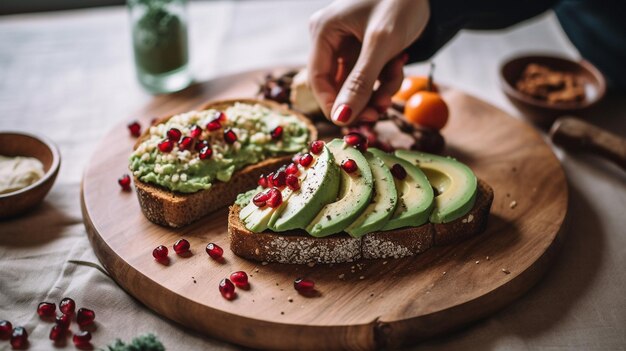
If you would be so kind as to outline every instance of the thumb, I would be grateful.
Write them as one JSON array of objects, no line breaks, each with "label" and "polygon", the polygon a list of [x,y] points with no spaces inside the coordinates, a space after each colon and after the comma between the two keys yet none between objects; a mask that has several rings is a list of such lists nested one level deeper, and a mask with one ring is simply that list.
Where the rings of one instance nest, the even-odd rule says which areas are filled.
[{"label": "thumb", "polygon": [[353,68],[343,84],[338,94],[331,111],[331,117],[334,123],[338,125],[347,125],[353,122],[363,111],[366,107],[373,93],[374,85],[389,58],[383,53],[388,50],[381,50],[377,40],[369,38],[365,39],[359,56]]}]

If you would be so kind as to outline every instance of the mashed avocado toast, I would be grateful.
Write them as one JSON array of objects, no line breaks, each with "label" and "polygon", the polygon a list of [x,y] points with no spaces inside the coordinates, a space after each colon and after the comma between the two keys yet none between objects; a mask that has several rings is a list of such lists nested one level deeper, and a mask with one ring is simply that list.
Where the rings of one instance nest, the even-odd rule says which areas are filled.
[{"label": "mashed avocado toast", "polygon": [[393,155],[377,149],[348,144],[353,138],[343,138],[326,143],[319,141],[313,142],[308,153],[298,155],[290,165],[279,168],[268,178],[262,177],[258,187],[239,195],[229,214],[229,234],[232,251],[239,256],[258,261],[298,264],[349,262],[363,258],[403,257],[418,254],[433,246],[450,244],[485,231],[494,192],[484,181],[478,180],[469,167],[452,158],[399,149]]},{"label": "mashed avocado toast", "polygon": [[248,99],[211,102],[196,110],[162,118],[139,138],[129,160],[129,167],[134,177],[138,198],[143,212],[149,220],[158,224],[174,227],[181,227],[233,202],[240,191],[255,186],[260,175],[266,173],[289,161],[292,155],[304,149],[317,135],[317,131],[305,116],[272,102]]}]

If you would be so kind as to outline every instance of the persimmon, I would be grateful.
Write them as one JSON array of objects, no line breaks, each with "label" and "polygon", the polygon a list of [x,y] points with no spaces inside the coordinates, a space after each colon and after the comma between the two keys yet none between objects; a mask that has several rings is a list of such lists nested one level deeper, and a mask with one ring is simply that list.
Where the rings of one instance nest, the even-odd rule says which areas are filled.
[{"label": "persimmon", "polygon": [[438,93],[430,91],[419,91],[411,96],[406,102],[405,107],[404,114],[407,120],[411,123],[438,130],[442,129],[446,125],[449,114],[448,106]]}]

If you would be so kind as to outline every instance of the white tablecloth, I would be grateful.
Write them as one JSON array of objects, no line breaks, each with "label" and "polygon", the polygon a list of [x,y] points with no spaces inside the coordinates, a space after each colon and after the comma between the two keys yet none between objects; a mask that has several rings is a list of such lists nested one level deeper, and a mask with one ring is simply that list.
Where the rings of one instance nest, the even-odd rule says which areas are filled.
[{"label": "white tablecloth", "polygon": [[[93,335],[93,344],[100,348],[117,337],[127,340],[140,333],[155,332],[170,350],[213,349],[231,349],[236,347],[188,331],[148,310],[95,268],[68,263],[68,259],[97,262],[86,236],[79,207],[79,187],[83,169],[96,143],[112,125],[128,117],[151,99],[137,84],[134,75],[128,20],[125,7],[109,8],[0,17],[0,130],[12,129],[34,131],[48,136],[60,146],[63,160],[57,182],[43,205],[29,215],[0,223],[0,318],[25,326],[30,334],[31,350],[52,349],[48,335],[51,324],[40,321],[35,312],[38,302],[47,300],[57,302],[64,296],[73,297],[79,305],[95,309],[98,329]],[[626,348],[626,301],[623,288],[626,284],[626,175],[615,166],[591,157],[570,155],[558,151],[570,182],[571,198],[570,204],[571,224],[564,247],[554,266],[538,286],[508,308],[461,331],[418,345],[414,349],[467,350],[488,349],[613,350]],[[286,64],[304,64],[309,48],[307,17],[327,1],[249,1],[191,2],[190,9],[192,68],[198,80],[247,69]],[[576,57],[577,53],[565,37],[552,13],[509,30],[498,32],[463,32],[436,56],[438,79],[487,100],[517,116],[518,112],[508,103],[499,89],[497,77],[498,64],[505,57],[519,51],[546,50]],[[626,136],[624,97],[613,96],[606,109],[596,116],[598,124]],[[408,70],[425,72],[425,66],[413,66]],[[0,350],[10,349],[8,342],[0,341]]]}]

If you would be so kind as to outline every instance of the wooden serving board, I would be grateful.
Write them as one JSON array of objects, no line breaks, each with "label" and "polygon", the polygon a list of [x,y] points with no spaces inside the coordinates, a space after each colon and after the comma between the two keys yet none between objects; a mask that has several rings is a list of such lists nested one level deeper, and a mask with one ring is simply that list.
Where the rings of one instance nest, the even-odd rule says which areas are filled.
[{"label": "wooden serving board", "polygon": [[[486,103],[458,91],[444,88],[444,96],[451,108],[451,118],[443,133],[448,144],[446,152],[467,164],[494,188],[495,196],[487,231],[479,236],[450,247],[434,248],[416,257],[330,265],[300,266],[273,264],[264,265],[239,258],[230,252],[227,234],[226,209],[184,228],[175,230],[154,225],[142,215],[135,193],[121,192],[116,180],[127,171],[127,160],[135,140],[128,135],[125,121],[117,126],[102,140],[85,172],[82,187],[82,205],[84,220],[92,245],[101,262],[123,289],[161,315],[214,337],[250,347],[278,349],[371,349],[406,345],[453,329],[486,316],[512,302],[533,285],[548,268],[560,246],[567,209],[568,189],[563,170],[549,147],[534,129]],[[153,117],[189,110],[210,99],[253,96],[266,71],[256,71],[224,77],[196,85],[181,93],[159,97],[128,120],[138,119],[145,128]],[[224,300],[218,292],[218,281],[239,269],[250,274],[251,290],[239,291],[235,301]],[[299,295],[293,288],[293,279],[306,276],[314,280],[321,296],[308,298]],[[225,263],[219,263],[209,258],[204,249],[208,242],[216,242],[225,249]],[[154,261],[150,252],[160,244],[170,247],[170,263],[167,267]],[[191,242],[192,256],[177,257],[172,248],[174,242],[183,237]]]}]

